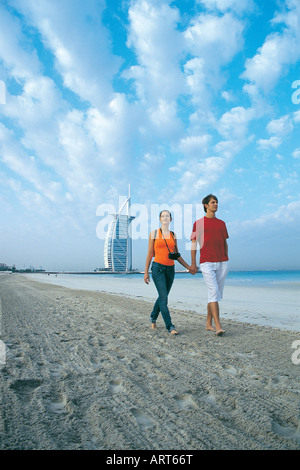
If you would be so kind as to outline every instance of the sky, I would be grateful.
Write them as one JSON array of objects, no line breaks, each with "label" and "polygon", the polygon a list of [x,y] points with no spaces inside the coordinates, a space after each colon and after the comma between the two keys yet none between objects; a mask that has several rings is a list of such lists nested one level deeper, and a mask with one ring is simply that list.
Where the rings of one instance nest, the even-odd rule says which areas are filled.
[{"label": "sky", "polygon": [[282,269],[300,269],[300,193],[299,189],[300,157],[300,1],[294,0],[0,0],[0,262],[22,269],[29,267],[48,270],[90,271],[104,266],[103,253],[105,228],[113,213],[130,190],[133,215],[133,268],[144,269],[150,230],[159,226],[157,210],[170,207],[180,250],[186,261],[190,262],[189,237],[194,219],[203,216],[201,201],[209,193],[215,194],[219,201],[218,217],[227,223],[230,270]]}]

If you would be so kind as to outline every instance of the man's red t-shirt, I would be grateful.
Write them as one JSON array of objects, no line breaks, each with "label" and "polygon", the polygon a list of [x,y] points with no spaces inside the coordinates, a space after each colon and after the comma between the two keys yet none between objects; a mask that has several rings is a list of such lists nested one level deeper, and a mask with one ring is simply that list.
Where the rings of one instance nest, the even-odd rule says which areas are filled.
[{"label": "man's red t-shirt", "polygon": [[217,218],[213,218],[203,217],[195,222],[193,226],[193,231],[191,235],[191,240],[197,240],[200,245],[200,263],[209,262],[220,262],[227,261],[228,257],[225,253],[225,240],[229,238],[225,222]]}]

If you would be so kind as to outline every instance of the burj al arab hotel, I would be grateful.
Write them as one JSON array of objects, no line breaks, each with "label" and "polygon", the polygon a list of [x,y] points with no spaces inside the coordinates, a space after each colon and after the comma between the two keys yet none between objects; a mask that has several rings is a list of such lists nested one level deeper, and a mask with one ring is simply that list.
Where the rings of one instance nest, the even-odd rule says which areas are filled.
[{"label": "burj al arab hotel", "polygon": [[127,272],[132,270],[132,242],[130,226],[131,221],[135,218],[130,215],[130,203],[131,199],[130,194],[130,185],[128,195],[125,201],[121,206],[117,214],[113,214],[113,219],[109,226],[104,245],[104,258],[105,268],[112,271],[123,272]]}]

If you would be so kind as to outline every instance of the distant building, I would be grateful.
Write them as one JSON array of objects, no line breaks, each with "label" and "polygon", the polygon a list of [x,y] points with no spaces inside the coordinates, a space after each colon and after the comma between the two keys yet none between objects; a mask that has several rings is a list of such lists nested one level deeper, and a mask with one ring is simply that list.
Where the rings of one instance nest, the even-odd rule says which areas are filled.
[{"label": "distant building", "polygon": [[0,263],[0,271],[10,271],[16,268],[14,267],[16,266],[8,266],[4,263]]},{"label": "distant building", "polygon": [[132,241],[130,227],[130,223],[135,218],[130,215],[130,204],[131,200],[130,193],[130,186],[129,188],[129,194],[127,198],[120,208],[117,214],[113,214],[113,219],[109,227],[106,237],[104,247],[104,257],[105,269],[113,271],[127,272],[132,270]]}]

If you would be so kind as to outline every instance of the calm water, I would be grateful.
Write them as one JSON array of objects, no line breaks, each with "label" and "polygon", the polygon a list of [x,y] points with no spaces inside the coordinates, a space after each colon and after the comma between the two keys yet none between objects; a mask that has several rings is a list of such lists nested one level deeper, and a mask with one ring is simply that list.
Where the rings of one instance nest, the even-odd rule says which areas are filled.
[{"label": "calm water", "polygon": [[243,272],[237,271],[229,272],[227,279],[228,284],[237,285],[242,285],[265,286],[269,286],[274,285],[280,283],[300,282],[300,271],[241,271]]},{"label": "calm water", "polygon": [[[226,281],[226,285],[254,286],[269,287],[284,283],[300,283],[300,270],[282,271],[233,271],[229,272]],[[97,273],[95,274],[87,274],[84,276],[100,276],[106,278],[112,278],[114,277],[119,279],[124,278],[128,279],[132,278],[134,279],[143,278],[143,273],[129,274],[103,274]],[[185,279],[189,277],[190,273],[176,273],[176,279]],[[197,275],[202,276],[201,273]]]}]

